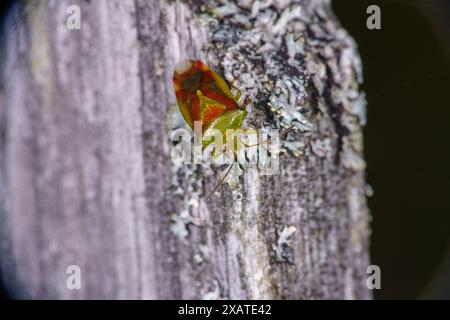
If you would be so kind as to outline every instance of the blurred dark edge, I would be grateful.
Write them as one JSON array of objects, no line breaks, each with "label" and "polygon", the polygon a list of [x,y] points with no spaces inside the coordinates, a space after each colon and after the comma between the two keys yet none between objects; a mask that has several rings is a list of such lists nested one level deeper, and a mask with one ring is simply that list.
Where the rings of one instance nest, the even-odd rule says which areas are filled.
[{"label": "blurred dark edge", "polygon": [[[10,8],[14,1],[12,0],[1,0],[0,3],[0,57],[3,57],[4,47],[3,49],[4,34],[6,31],[4,25],[5,19],[8,12]],[[2,269],[0,266],[0,300],[9,300],[13,297],[9,293],[9,292],[6,288],[4,283],[5,283],[3,274],[2,273]],[[1,68],[1,63],[4,61],[0,61],[0,66]],[[2,85],[1,81],[0,83],[0,87]]]},{"label": "blurred dark edge", "polygon": [[[450,0],[333,0],[333,8],[343,26],[354,38],[361,54],[365,79],[363,89],[367,95],[368,123],[364,130],[365,156],[367,163],[367,179],[375,194],[368,199],[372,215],[371,260],[381,268],[381,290],[374,290],[375,299],[450,299],[450,257],[444,258],[449,247],[450,205],[450,149],[449,145],[450,127]],[[366,29],[367,9],[368,5],[378,5],[381,10],[381,30],[370,30]]]}]

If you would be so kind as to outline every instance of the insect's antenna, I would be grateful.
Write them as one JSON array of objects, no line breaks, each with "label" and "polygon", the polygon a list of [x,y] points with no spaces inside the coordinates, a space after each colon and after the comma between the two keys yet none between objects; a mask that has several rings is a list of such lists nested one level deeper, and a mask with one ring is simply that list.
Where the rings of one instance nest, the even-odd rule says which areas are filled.
[{"label": "insect's antenna", "polygon": [[218,188],[229,174],[233,165],[235,164],[231,163],[228,168],[226,172],[223,176],[218,182],[214,188],[208,195],[205,200],[206,202],[210,197]]},{"label": "insect's antenna", "polygon": [[246,96],[243,102],[243,107],[240,108],[245,110],[247,105],[251,102],[251,100],[250,96]]}]

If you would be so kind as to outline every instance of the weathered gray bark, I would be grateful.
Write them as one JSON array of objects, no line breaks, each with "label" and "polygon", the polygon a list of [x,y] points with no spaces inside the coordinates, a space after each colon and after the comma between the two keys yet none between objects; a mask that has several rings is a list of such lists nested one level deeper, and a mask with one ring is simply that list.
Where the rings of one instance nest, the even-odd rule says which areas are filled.
[{"label": "weathered gray bark", "polygon": [[[369,214],[366,205],[361,130],[364,121],[364,96],[358,92],[361,70],[354,43],[332,14],[329,1],[262,1],[259,6],[249,1],[224,1],[225,5],[201,2],[128,0],[78,1],[29,1],[29,9],[24,16],[16,5],[4,25],[0,96],[0,258],[3,277],[15,296],[38,298],[232,298],[250,299],[371,298],[365,284],[368,259]],[[224,185],[206,202],[205,197],[215,184],[221,171],[203,166],[175,167],[171,165],[168,111],[175,101],[171,78],[175,62],[187,58],[200,58],[238,87],[252,102],[246,127],[274,126],[295,124],[304,130],[290,134],[282,144],[289,152],[281,156],[279,174],[265,177],[254,167],[246,168],[235,191]],[[68,30],[65,23],[67,6],[75,3],[81,6],[82,30]],[[66,285],[66,267],[79,264],[82,278],[82,290],[67,290]],[[279,110],[276,114],[267,103],[268,99]]]}]

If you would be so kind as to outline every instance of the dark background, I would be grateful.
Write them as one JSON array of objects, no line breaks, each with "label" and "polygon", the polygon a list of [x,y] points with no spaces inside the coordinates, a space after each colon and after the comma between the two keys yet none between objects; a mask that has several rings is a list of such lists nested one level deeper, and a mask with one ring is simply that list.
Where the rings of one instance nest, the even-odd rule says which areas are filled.
[{"label": "dark background", "polygon": [[[374,290],[375,298],[387,299],[426,298],[450,298],[450,185],[450,0],[333,0],[333,6],[336,14],[343,25],[357,42],[363,62],[365,82],[362,89],[367,93],[368,107],[368,124],[365,129],[365,156],[368,164],[367,178],[375,194],[368,201],[373,216],[371,246],[372,263],[381,266],[381,290]],[[367,6],[375,4],[381,7],[381,30],[370,30],[366,29]],[[10,1],[2,0],[0,4],[0,21]],[[7,298],[6,290],[0,286],[0,299]]]},{"label": "dark background", "polygon": [[[450,226],[450,55],[450,0],[418,0],[414,1],[398,0],[333,0],[334,10],[342,24],[354,38],[359,47],[363,63],[365,82],[362,89],[367,93],[368,107],[368,123],[364,130],[365,136],[365,156],[368,164],[367,179],[374,191],[374,195],[368,200],[372,215],[371,260],[381,268],[381,290],[374,290],[375,298],[450,298],[450,260],[448,252],[445,265],[444,258],[449,246]],[[381,30],[368,30],[366,26],[367,6],[377,4],[381,10]],[[440,266],[441,272],[436,274]]]}]

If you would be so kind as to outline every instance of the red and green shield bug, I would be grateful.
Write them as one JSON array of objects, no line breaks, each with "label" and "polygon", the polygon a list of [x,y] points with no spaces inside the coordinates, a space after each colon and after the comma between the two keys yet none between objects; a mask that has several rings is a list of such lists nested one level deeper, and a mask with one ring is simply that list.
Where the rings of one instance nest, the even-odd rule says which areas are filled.
[{"label": "red and green shield bug", "polygon": [[[238,101],[240,97],[240,92],[233,86],[237,93],[233,95],[229,85],[215,72],[199,60],[186,60],[179,63],[175,68],[173,76],[173,80],[177,103],[184,118],[188,124],[200,137],[203,148],[207,147],[216,138],[216,134],[219,130],[227,145],[231,142],[233,154],[238,152],[240,146],[250,147],[258,145],[250,145],[234,140],[239,135],[226,136],[228,130],[236,131],[241,128],[243,121],[247,115],[247,111],[243,107],[239,106]],[[208,197],[213,193],[220,184],[229,174],[233,164],[231,164],[224,175]],[[253,129],[243,129],[245,132],[256,133],[257,131]],[[195,122],[200,123],[201,127],[197,128]],[[265,142],[271,141],[269,137]],[[197,132],[201,128],[201,133]]]},{"label": "red and green shield bug", "polygon": [[194,122],[199,121],[201,124],[202,134],[201,139],[202,145],[205,147],[213,141],[214,129],[219,130],[224,137],[227,129],[240,129],[243,121],[247,114],[246,110],[238,105],[240,91],[233,95],[228,85],[220,76],[199,60],[186,60],[179,63],[176,67],[173,76],[174,87],[178,105],[185,120],[194,131]]},{"label": "red and green shield bug", "polygon": [[[240,91],[233,95],[229,86],[219,75],[199,60],[186,60],[179,63],[175,68],[173,76],[174,87],[178,106],[185,120],[194,131],[198,131],[193,123],[198,122],[201,124],[201,133],[195,132],[197,134],[201,134],[201,143],[204,149],[215,140],[215,133],[219,130],[224,138],[229,129],[236,130],[241,128],[243,121],[247,114],[246,110],[239,105]],[[220,184],[228,175],[233,165],[231,164],[224,175],[208,197],[215,191]]]}]

